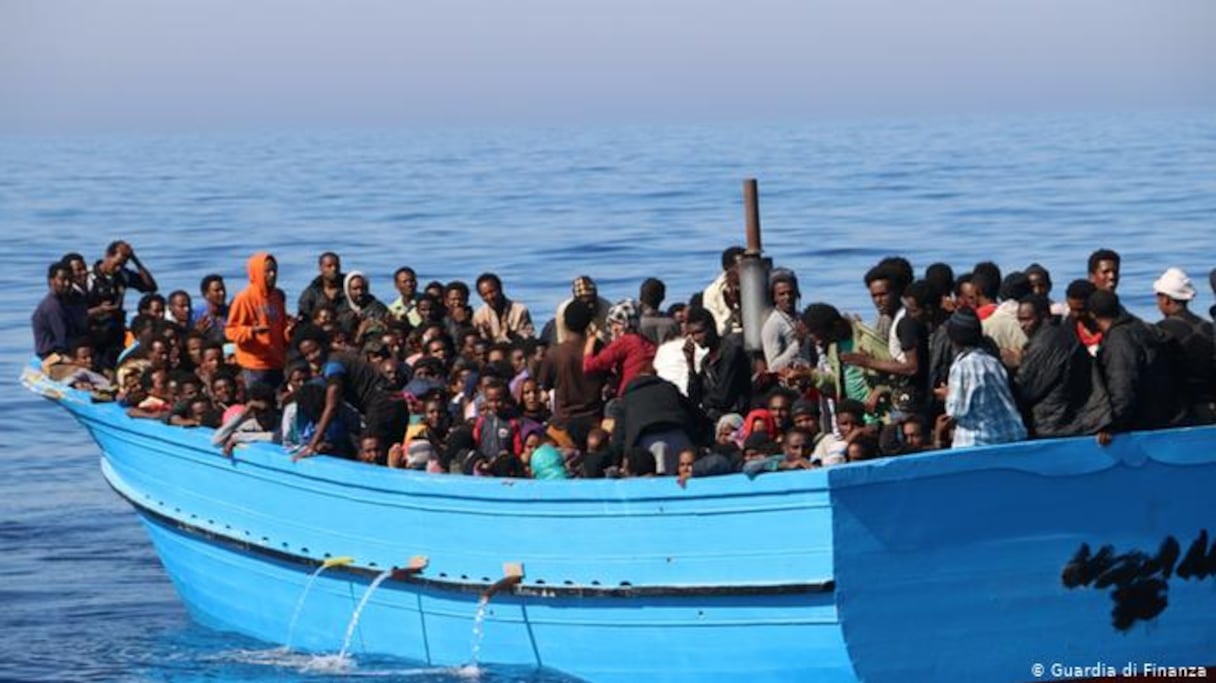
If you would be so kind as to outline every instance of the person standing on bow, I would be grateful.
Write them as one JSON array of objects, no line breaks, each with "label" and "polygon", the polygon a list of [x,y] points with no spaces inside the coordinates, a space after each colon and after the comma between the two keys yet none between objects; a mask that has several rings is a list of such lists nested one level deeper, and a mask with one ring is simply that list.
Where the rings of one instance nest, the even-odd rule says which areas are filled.
[{"label": "person standing on bow", "polygon": [[277,388],[282,383],[287,351],[287,320],[284,293],[277,288],[277,262],[273,256],[265,252],[257,252],[248,261],[249,286],[236,295],[231,305],[225,333],[236,348],[236,357],[244,375],[246,387],[260,381]]},{"label": "person standing on bow", "polygon": [[[141,292],[155,292],[158,288],[155,278],[139,259],[129,243],[119,240],[107,245],[104,258],[96,262],[88,276],[87,285],[87,305],[90,312],[90,333],[100,365],[107,369],[113,369],[122,350],[126,331],[124,301],[126,288],[133,288]],[[129,262],[135,265],[137,270],[132,270],[126,267]]]}]

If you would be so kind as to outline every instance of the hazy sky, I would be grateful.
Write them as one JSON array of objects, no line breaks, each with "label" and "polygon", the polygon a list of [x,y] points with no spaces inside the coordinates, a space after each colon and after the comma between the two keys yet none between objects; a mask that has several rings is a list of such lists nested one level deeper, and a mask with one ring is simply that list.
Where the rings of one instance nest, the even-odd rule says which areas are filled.
[{"label": "hazy sky", "polygon": [[1213,105],[1216,101],[1216,0],[887,0],[358,0],[344,1],[0,0],[0,132],[27,130],[186,128],[240,126],[652,122],[787,120],[824,116],[897,115],[939,111],[1100,110]]}]

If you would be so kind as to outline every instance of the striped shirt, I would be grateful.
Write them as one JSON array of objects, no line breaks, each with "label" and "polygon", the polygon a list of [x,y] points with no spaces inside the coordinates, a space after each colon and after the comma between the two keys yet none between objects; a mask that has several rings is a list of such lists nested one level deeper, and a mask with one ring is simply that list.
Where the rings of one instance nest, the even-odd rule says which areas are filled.
[{"label": "striped shirt", "polygon": [[1006,372],[1000,361],[989,353],[968,349],[955,358],[949,372],[946,412],[955,420],[956,426],[952,443],[953,448],[1007,443],[1027,439],[1027,433],[1010,391]]}]

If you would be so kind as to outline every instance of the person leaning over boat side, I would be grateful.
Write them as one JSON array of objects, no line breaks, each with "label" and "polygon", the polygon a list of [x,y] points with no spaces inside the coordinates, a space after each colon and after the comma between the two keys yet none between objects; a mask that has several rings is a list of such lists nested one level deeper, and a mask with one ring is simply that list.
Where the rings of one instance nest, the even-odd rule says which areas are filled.
[{"label": "person leaning over boat side", "polygon": [[505,296],[501,279],[496,274],[487,272],[479,276],[476,281],[476,288],[484,303],[474,314],[472,320],[473,326],[483,338],[491,342],[508,342],[517,337],[535,337],[535,329],[529,311],[523,304],[510,300]]},{"label": "person leaning over boat side", "polygon": [[319,376],[325,383],[324,407],[316,422],[312,438],[293,458],[298,459],[316,454],[331,423],[339,413],[343,402],[348,403],[364,416],[367,432],[381,437],[384,444],[401,442],[410,418],[404,398],[387,390],[383,378],[375,367],[353,354],[339,352],[331,354],[328,349],[328,339],[324,332],[314,326],[304,325],[295,331],[293,345],[299,353],[311,366],[319,368]]},{"label": "person leaning over boat side", "polygon": [[1121,259],[1118,253],[1112,250],[1103,248],[1095,251],[1089,256],[1087,263],[1088,280],[1098,289],[1114,293],[1119,283]]},{"label": "person leaning over boat side", "polygon": [[340,257],[335,252],[323,252],[318,259],[318,274],[300,295],[298,302],[298,316],[305,320],[311,319],[316,308],[322,305],[329,305],[334,309],[334,313],[339,316],[345,313],[349,308],[344,291]]},{"label": "person leaning over boat side", "polygon": [[37,356],[45,361],[54,357],[52,365],[61,357],[66,358],[69,352],[78,341],[87,336],[87,324],[83,307],[69,304],[71,284],[71,272],[69,266],[62,262],[55,262],[47,268],[48,291],[31,316],[35,352]]},{"label": "person leaning over boat side", "polygon": [[592,309],[594,314],[591,324],[585,332],[585,336],[594,336],[605,342],[610,340],[608,325],[608,314],[612,304],[609,300],[599,296],[597,285],[591,277],[582,274],[574,279],[571,287],[572,297],[564,300],[557,307],[554,319],[554,343],[560,343],[567,338],[569,331],[564,324],[563,312],[574,300],[579,300]]},{"label": "person leaning over boat side", "polygon": [[1018,319],[1029,340],[1023,352],[1022,361],[1013,378],[1014,394],[1030,436],[1036,438],[1062,437],[1096,433],[1108,426],[1110,419],[1109,398],[1093,361],[1067,321],[1057,321],[1051,313],[1049,300],[1044,295],[1030,294],[1019,302]]},{"label": "person leaning over boat side", "polygon": [[1216,362],[1213,323],[1202,319],[1189,310],[1189,302],[1195,298],[1196,291],[1185,272],[1177,268],[1169,268],[1153,284],[1158,309],[1165,317],[1156,323],[1157,327],[1166,332],[1178,346],[1179,359],[1183,366],[1181,375],[1185,378],[1183,393],[1189,414],[1188,422],[1192,424],[1212,424],[1216,421]]},{"label": "person leaning over boat side", "polygon": [[953,448],[999,444],[1025,440],[1027,434],[1009,388],[1007,372],[998,358],[987,351],[983,345],[983,329],[976,312],[967,307],[956,311],[946,322],[948,335],[958,351],[950,370],[945,401],[946,413],[938,420],[954,423]]},{"label": "person leaning over boat side", "polygon": [[657,470],[661,475],[675,472],[676,459],[681,451],[691,447],[707,435],[709,425],[695,407],[673,384],[654,375],[652,370],[647,369],[631,380],[618,398],[619,416],[613,423],[610,444],[613,454],[613,460],[618,462],[626,449],[636,446],[645,448],[655,454]]},{"label": "person leaning over boat side", "polygon": [[194,329],[203,335],[205,339],[224,343],[227,338],[225,332],[229,312],[226,285],[221,275],[213,273],[203,277],[200,282],[200,293],[204,301],[194,309],[191,319],[191,323]]},{"label": "person leaning over boat side", "polygon": [[277,288],[277,262],[273,256],[265,252],[257,252],[247,262],[249,285],[233,299],[225,331],[226,336],[235,346],[237,361],[243,372],[246,385],[261,381],[277,388],[282,382],[287,350],[287,318],[284,293]]},{"label": "person leaning over boat side", "polygon": [[1111,408],[1111,422],[1108,432],[1115,432],[1160,428],[1180,425],[1185,420],[1185,407],[1176,388],[1182,385],[1183,379],[1175,374],[1170,341],[1166,333],[1130,314],[1120,304],[1118,296],[1109,290],[1099,289],[1089,297],[1088,308],[1104,337],[1097,358],[1110,398]]},{"label": "person leaning over boat side", "polygon": [[[688,395],[691,402],[700,408],[711,421],[715,421],[724,414],[745,412],[749,406],[752,391],[751,374],[751,362],[741,343],[740,335],[719,336],[713,316],[706,308],[694,308],[689,311],[685,327],[687,336],[683,349],[685,362],[689,372]],[[707,353],[697,370],[697,353],[699,349],[708,349]]]},{"label": "person leaning over boat side", "polygon": [[[112,242],[107,246],[104,257],[96,262],[89,274],[87,284],[87,305],[90,312],[89,322],[91,335],[101,368],[113,369],[123,348],[125,333],[125,315],[124,304],[125,292],[129,287],[141,292],[155,292],[157,288],[156,280],[136,255],[129,243],[120,240]],[[137,270],[133,271],[125,266],[128,262],[133,263]]]},{"label": "person leaning over boat side", "polygon": [[797,318],[797,305],[800,294],[797,278],[791,270],[776,273],[771,279],[769,291],[774,307],[764,324],[761,333],[762,344],[767,372],[777,372],[789,366],[798,364],[812,366],[811,345],[804,340],[805,333]]},{"label": "person leaning over boat side", "polygon": [[650,277],[642,282],[639,289],[639,300],[641,307],[639,325],[639,333],[652,341],[657,346],[678,337],[679,333],[679,323],[672,317],[665,314],[660,308],[666,295],[666,286],[662,281],[656,278]]}]

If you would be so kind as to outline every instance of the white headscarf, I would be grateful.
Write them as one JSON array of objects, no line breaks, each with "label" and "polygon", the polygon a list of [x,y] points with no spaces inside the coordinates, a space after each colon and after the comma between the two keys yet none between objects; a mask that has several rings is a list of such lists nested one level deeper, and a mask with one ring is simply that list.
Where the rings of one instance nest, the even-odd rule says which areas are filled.
[{"label": "white headscarf", "polygon": [[345,276],[343,283],[343,291],[347,299],[348,304],[353,312],[361,315],[363,307],[352,297],[350,288],[352,280],[357,277],[364,279],[366,287],[365,294],[370,295],[370,283],[361,271],[349,271]]}]

